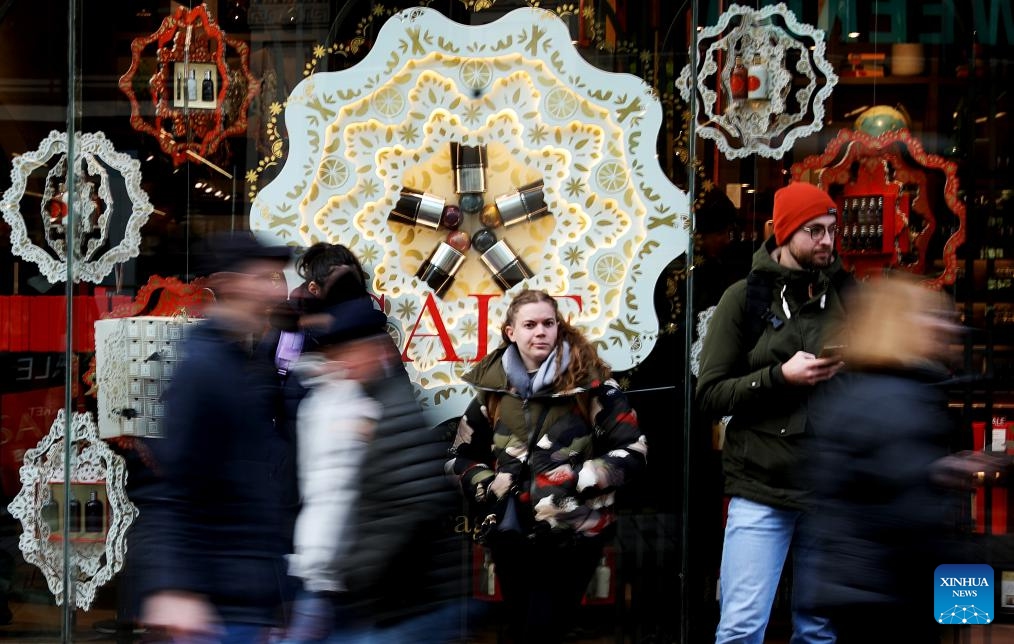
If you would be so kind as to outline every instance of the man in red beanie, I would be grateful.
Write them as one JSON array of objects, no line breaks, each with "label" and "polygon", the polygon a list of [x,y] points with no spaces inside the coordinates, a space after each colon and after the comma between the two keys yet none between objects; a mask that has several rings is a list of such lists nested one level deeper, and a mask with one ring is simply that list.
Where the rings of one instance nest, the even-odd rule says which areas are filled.
[{"label": "man in red beanie", "polygon": [[[796,541],[806,490],[798,476],[806,418],[806,401],[813,385],[832,377],[843,365],[837,357],[821,357],[822,348],[833,343],[845,320],[840,290],[851,278],[834,252],[838,223],[835,203],[824,191],[810,184],[796,182],[774,193],[774,235],[754,254],[751,275],[728,288],[717,306],[703,343],[696,399],[703,414],[733,417],[727,426],[722,458],[728,507],[720,575],[720,618],[715,643],[762,644],[786,556]],[[824,618],[793,609],[793,644],[834,642],[834,634]],[[795,575],[806,572],[795,566]]]}]

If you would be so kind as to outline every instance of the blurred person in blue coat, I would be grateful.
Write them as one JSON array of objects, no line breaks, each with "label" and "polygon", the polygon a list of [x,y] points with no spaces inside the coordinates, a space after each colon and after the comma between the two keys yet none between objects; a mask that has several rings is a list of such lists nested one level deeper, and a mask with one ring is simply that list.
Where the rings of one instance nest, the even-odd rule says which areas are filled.
[{"label": "blurred person in blue coat", "polygon": [[137,539],[142,624],[167,631],[173,643],[256,644],[268,641],[271,627],[276,624],[285,575],[284,560],[286,536],[282,527],[278,473],[283,448],[273,422],[278,383],[272,363],[254,350],[267,328],[269,310],[286,295],[282,272],[290,256],[289,248],[263,245],[249,232],[224,233],[209,238],[203,267],[216,300],[207,310],[206,319],[192,325],[182,347],[182,356],[165,395],[164,438],[149,441],[158,480],[135,499],[140,511]]},{"label": "blurred person in blue coat", "polygon": [[810,400],[809,415],[813,436],[806,451],[806,468],[812,487],[811,511],[805,519],[803,567],[795,592],[808,609],[831,618],[840,644],[877,643],[938,644],[941,633],[932,616],[935,567],[942,563],[957,563],[963,556],[954,539],[961,496],[957,490],[970,484],[974,472],[997,467],[1000,463],[983,455],[950,453],[956,427],[947,409],[948,358],[958,331],[953,303],[944,293],[927,288],[911,276],[901,275],[871,280],[851,298],[848,343],[841,351],[847,370],[821,385]]}]

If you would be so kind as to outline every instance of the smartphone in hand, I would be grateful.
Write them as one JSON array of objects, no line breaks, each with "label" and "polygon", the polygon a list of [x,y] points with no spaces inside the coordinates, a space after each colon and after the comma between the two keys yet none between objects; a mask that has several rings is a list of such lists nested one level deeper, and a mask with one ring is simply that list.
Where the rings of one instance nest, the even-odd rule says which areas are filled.
[{"label": "smartphone in hand", "polygon": [[820,358],[825,359],[823,358],[841,359],[846,345],[825,345],[822,349],[818,356]]}]

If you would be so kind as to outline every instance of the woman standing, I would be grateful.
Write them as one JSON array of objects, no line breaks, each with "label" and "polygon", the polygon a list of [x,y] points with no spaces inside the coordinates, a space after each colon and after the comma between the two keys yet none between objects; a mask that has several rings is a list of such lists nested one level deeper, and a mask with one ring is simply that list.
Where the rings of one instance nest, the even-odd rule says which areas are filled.
[{"label": "woman standing", "polygon": [[522,290],[511,303],[502,328],[503,345],[482,360],[464,379],[476,389],[476,396],[461,419],[448,467],[458,479],[462,492],[482,522],[480,540],[491,550],[514,637],[518,642],[561,642],[598,562],[613,521],[614,491],[645,467],[647,447],[635,414],[592,345],[579,331],[561,318],[556,300],[542,290]]}]

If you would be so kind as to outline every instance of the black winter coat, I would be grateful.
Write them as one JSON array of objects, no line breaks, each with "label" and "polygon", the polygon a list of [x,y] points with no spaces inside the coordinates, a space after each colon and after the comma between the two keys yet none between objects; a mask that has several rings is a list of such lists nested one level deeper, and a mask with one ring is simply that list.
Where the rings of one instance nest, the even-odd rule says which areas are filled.
[{"label": "black winter coat", "polygon": [[948,454],[953,425],[947,409],[945,390],[932,384],[933,375],[913,372],[842,373],[819,387],[810,403],[809,415],[813,436],[806,451],[807,470],[813,489],[812,509],[804,521],[804,543],[810,544],[801,587],[793,596],[810,608],[825,611],[849,607],[920,604],[929,620],[935,567],[958,553],[941,550],[957,516],[957,493],[935,486],[930,477],[935,462]]},{"label": "black winter coat", "polygon": [[258,624],[275,623],[285,574],[286,539],[279,512],[279,466],[284,449],[272,422],[278,382],[271,362],[254,358],[213,318],[194,325],[183,347],[184,356],[166,393],[164,438],[150,441],[159,480],[134,499],[140,510],[135,542],[145,551],[138,556],[141,595],[163,590],[189,591],[207,596],[224,621]]}]

